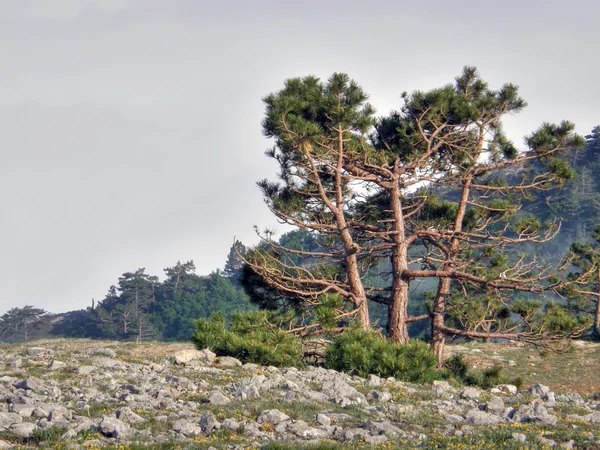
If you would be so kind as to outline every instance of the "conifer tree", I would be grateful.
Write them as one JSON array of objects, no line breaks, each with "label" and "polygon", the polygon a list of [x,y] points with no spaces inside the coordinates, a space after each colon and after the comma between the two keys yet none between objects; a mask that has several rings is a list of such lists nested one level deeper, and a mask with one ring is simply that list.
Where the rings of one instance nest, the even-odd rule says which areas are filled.
[{"label": "conifer tree", "polygon": [[[270,250],[256,248],[244,258],[254,271],[274,287],[291,295],[303,297],[307,306],[317,306],[320,294],[333,293],[344,298],[352,307],[350,314],[355,315],[363,328],[370,327],[365,288],[361,280],[369,262],[357,241],[361,238],[354,231],[348,211],[354,202],[360,201],[344,166],[350,154],[359,154],[367,139],[367,133],[374,123],[373,110],[367,102],[367,94],[345,74],[335,74],[324,84],[314,77],[288,80],[282,90],[265,98],[266,112],[263,128],[265,135],[275,140],[275,146],[265,154],[277,161],[280,167],[279,182],[264,180],[258,183],[268,206],[281,222],[319,234],[329,244],[328,248],[319,251],[291,249],[280,246],[273,240],[271,231],[267,230],[262,236]],[[319,258],[323,263],[306,267],[298,260]]]},{"label": "conifer tree", "polygon": [[588,315],[593,317],[593,333],[596,338],[600,337],[600,225],[598,225],[593,234],[594,242],[584,243],[573,243],[570,250],[573,256],[572,263],[574,267],[579,269],[569,274],[567,283],[557,291],[566,298],[568,307],[575,315]]},{"label": "conifer tree", "polygon": [[[572,123],[543,124],[526,139],[527,148],[519,150],[502,132],[502,118],[526,107],[515,85],[506,84],[497,90],[490,89],[473,67],[466,67],[455,83],[431,91],[403,94],[404,107],[375,122],[365,92],[345,74],[334,74],[325,84],[312,77],[288,80],[283,90],[266,98],[265,134],[277,140],[274,149],[266,154],[279,162],[281,183],[259,182],[269,207],[282,222],[318,233],[325,246],[319,251],[299,251],[276,244],[268,234],[263,235],[271,250],[254,249],[246,259],[253,271],[277,289],[313,300],[330,291],[350,301],[358,311],[366,309],[366,297],[389,305],[388,336],[397,342],[408,342],[407,323],[423,317],[408,318],[409,282],[419,278],[437,278],[440,284],[433,305],[433,344],[440,363],[446,334],[476,337],[512,337],[525,339],[541,332],[531,321],[530,308],[516,308],[522,319],[517,327],[496,332],[449,328],[445,323],[447,303],[454,289],[496,297],[506,303],[513,291],[536,293],[556,287],[548,284],[559,268],[548,269],[525,255],[508,255],[506,247],[549,241],[559,230],[559,220],[542,224],[539,220],[519,213],[520,206],[529,192],[549,190],[559,186],[573,174],[566,160],[556,157],[583,145],[583,139],[575,133]],[[381,258],[390,259],[392,269],[390,285],[378,288],[364,284],[365,271]],[[303,256],[319,262],[300,266],[290,256]],[[368,314],[358,313],[362,327],[368,327]],[[436,193],[433,185],[443,188]]]},{"label": "conifer tree", "polygon": [[243,243],[239,240],[235,240],[229,251],[222,275],[225,277],[230,279],[234,284],[238,284],[241,276],[241,272],[244,264],[243,257],[246,254],[247,250]]}]

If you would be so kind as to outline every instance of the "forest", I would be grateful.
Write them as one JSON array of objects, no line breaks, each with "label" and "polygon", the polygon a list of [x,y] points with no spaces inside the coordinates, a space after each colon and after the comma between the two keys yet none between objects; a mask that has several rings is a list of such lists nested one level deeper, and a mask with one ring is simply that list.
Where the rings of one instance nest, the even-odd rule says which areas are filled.
[{"label": "forest", "polygon": [[288,80],[281,91],[265,97],[264,134],[276,143],[266,154],[280,165],[278,181],[262,180],[257,183],[276,219],[297,229],[275,238],[271,230],[256,230],[262,241],[252,249],[237,240],[230,249],[225,267],[207,275],[196,275],[193,260],[165,268],[163,281],[141,268],[123,274],[101,299],[85,309],[57,315],[31,306],[11,309],[0,317],[0,342],[16,342],[49,337],[77,337],[124,340],[189,340],[196,330],[196,321],[220,313],[227,323],[238,312],[265,310],[279,316],[278,323],[304,337],[342,331],[349,326],[378,329],[394,342],[407,343],[412,337],[430,341],[439,359],[447,339],[514,339],[538,344],[571,337],[597,337],[600,326],[600,288],[599,249],[600,181],[594,175],[600,168],[600,126],[583,136],[576,135],[572,123],[544,124],[525,138],[526,150],[521,152],[503,133],[502,118],[527,106],[512,83],[492,91],[474,68],[466,68],[453,84],[426,92],[403,93],[404,107],[383,117],[376,117],[363,90],[345,74],[334,74],[326,83],[312,77]]}]

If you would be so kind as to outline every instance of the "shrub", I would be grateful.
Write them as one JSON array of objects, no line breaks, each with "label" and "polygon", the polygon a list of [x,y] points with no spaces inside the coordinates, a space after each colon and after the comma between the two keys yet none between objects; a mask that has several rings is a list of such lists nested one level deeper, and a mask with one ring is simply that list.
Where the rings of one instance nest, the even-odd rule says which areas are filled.
[{"label": "shrub", "polygon": [[196,321],[196,331],[192,339],[198,349],[209,348],[220,356],[232,356],[243,362],[249,362],[267,366],[271,365],[281,367],[302,366],[302,346],[300,341],[297,337],[281,328],[281,323],[276,323],[275,313],[271,311],[259,311],[255,312],[235,312],[231,314],[231,329],[227,328],[224,317],[219,313],[214,314],[210,320],[202,319]]},{"label": "shrub", "polygon": [[363,330],[356,328],[350,328],[334,338],[332,342],[327,348],[325,354],[325,367],[365,377],[371,373],[385,378],[394,377],[399,380],[417,382],[430,382],[437,378],[435,355],[425,342],[414,340],[406,345],[394,343],[383,337],[379,332],[372,330]]},{"label": "shrub", "polygon": [[474,372],[470,370],[462,354],[457,354],[444,362],[444,371],[443,376],[447,378],[453,378],[462,383],[468,385],[474,385],[486,389],[502,384],[512,384],[516,386],[520,389],[523,384],[522,378],[518,377],[511,379],[506,378],[502,373],[502,367],[496,365],[479,372]]}]

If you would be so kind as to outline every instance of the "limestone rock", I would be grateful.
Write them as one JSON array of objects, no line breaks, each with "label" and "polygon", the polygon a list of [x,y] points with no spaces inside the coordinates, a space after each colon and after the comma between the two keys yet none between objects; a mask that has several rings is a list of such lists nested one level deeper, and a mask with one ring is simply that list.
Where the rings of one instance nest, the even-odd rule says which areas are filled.
[{"label": "limestone rock", "polygon": [[208,433],[215,429],[219,429],[220,425],[216,419],[212,412],[207,412],[201,415],[199,422],[202,431]]},{"label": "limestone rock", "polygon": [[477,389],[470,387],[465,387],[461,392],[459,397],[471,400],[477,400],[479,399],[481,395],[481,391]]},{"label": "limestone rock", "polygon": [[479,410],[470,410],[467,414],[466,419],[468,423],[475,425],[495,425],[498,423],[502,422],[502,419],[498,416],[494,414],[491,414],[487,412]]},{"label": "limestone rock", "polygon": [[102,434],[106,436],[118,439],[122,439],[128,437],[130,434],[130,425],[114,417],[104,417],[99,426],[99,429]]},{"label": "limestone rock", "polygon": [[218,362],[219,366],[234,367],[241,367],[242,365],[241,361],[235,358],[227,356],[222,356],[224,357],[219,357]]},{"label": "limestone rock", "polygon": [[289,416],[283,413],[276,409],[262,411],[257,420],[258,423],[265,423],[269,424],[276,425],[284,421],[289,420]]},{"label": "limestone rock", "polygon": [[210,396],[209,401],[212,405],[219,406],[223,406],[228,404],[232,401],[222,393],[218,391],[216,391]]},{"label": "limestone rock", "polygon": [[14,424],[9,428],[10,432],[22,437],[27,438],[31,437],[34,431],[38,428],[35,424],[27,422],[22,423]]},{"label": "limestone rock", "polygon": [[20,389],[30,390],[37,393],[43,393],[46,387],[45,382],[39,378],[33,377],[29,377],[25,379],[14,383],[14,386]]},{"label": "limestone rock", "polygon": [[183,350],[176,352],[173,356],[175,360],[176,364],[184,365],[193,361],[200,361],[208,363],[213,363],[216,356],[214,353],[207,349],[201,350],[197,350],[192,349],[188,350]]},{"label": "limestone rock", "polygon": [[4,429],[8,428],[12,425],[14,424],[18,424],[22,422],[22,418],[19,414],[7,412],[0,412],[0,429]]}]

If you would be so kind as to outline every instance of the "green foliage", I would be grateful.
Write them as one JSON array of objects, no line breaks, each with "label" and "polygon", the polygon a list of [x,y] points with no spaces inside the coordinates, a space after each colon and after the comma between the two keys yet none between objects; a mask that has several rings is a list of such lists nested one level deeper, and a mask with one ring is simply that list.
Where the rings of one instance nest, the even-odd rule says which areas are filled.
[{"label": "green foliage", "polygon": [[287,332],[281,328],[283,324],[272,311],[259,311],[242,313],[236,312],[231,315],[231,329],[227,328],[223,315],[219,313],[214,314],[210,320],[201,319],[196,322],[196,332],[191,339],[199,349],[209,348],[218,355],[235,357],[244,362],[249,362],[267,366],[272,365],[279,367],[302,366],[302,346],[300,340],[293,334]]},{"label": "green foliage", "polygon": [[48,318],[47,311],[27,305],[21,308],[12,308],[0,317],[0,342],[14,342],[27,341],[33,337],[32,333],[41,326],[45,324]]},{"label": "green foliage", "polygon": [[421,341],[415,340],[406,345],[397,344],[390,341],[374,330],[363,330],[356,328],[351,328],[334,337],[332,343],[327,347],[325,355],[325,367],[365,377],[371,373],[385,378],[394,377],[399,380],[415,382],[430,382],[437,378],[435,356],[427,344]]},{"label": "green foliage", "polygon": [[231,280],[236,286],[239,282],[244,264],[242,257],[244,256],[247,251],[246,247],[244,245],[241,241],[236,240],[230,249],[222,275]]},{"label": "green foliage", "polygon": [[520,388],[524,382],[519,378],[509,379],[505,378],[502,373],[502,367],[498,366],[493,366],[477,372],[471,371],[462,354],[459,353],[444,361],[443,372],[444,377],[448,378],[452,378],[464,384],[476,386],[487,389],[503,384],[512,384]]}]

